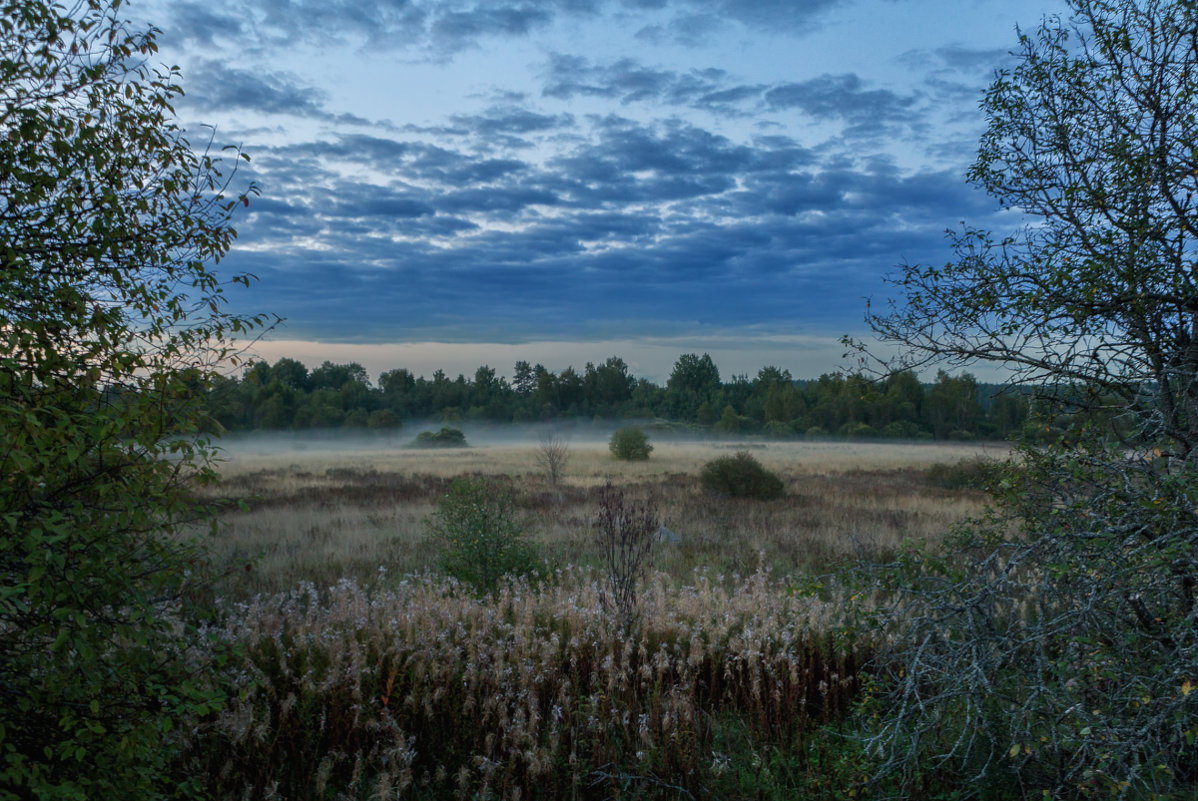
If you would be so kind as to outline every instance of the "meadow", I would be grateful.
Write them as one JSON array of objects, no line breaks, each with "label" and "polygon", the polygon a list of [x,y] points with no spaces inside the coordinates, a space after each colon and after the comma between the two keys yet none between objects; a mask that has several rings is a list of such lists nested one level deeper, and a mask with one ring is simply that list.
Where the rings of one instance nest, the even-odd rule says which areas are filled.
[{"label": "meadow", "polygon": [[[657,442],[648,462],[620,462],[599,439],[569,442],[569,464],[556,487],[537,463],[536,440],[448,450],[412,450],[390,443],[232,442],[211,498],[243,502],[227,510],[212,552],[219,574],[213,637],[234,644],[228,706],[185,733],[189,773],[208,777],[208,789],[223,798],[859,798],[886,791],[872,786],[849,712],[868,683],[861,671],[878,644],[849,637],[837,594],[818,578],[859,556],[884,557],[907,539],[934,543],[957,521],[984,508],[982,492],[958,485],[976,473],[978,461],[1006,455],[999,445],[798,442]],[[423,523],[458,476],[481,476],[511,488],[524,531],[545,564],[540,581],[513,581],[485,596],[436,573],[438,549]],[[609,482],[651,505],[678,540],[657,542],[638,593],[636,626],[622,625],[605,612],[597,534],[598,492]],[[766,502],[709,496],[697,479],[706,460],[746,449],[784,480],[785,496]]]},{"label": "meadow", "polygon": [[[608,481],[653,503],[663,524],[680,540],[654,549],[654,567],[683,583],[696,568],[739,576],[763,566],[778,574],[823,572],[856,555],[885,555],[906,540],[933,541],[943,536],[955,522],[982,511],[985,495],[939,478],[934,468],[1004,457],[1008,451],[1003,444],[842,442],[658,441],[649,461],[635,462],[613,460],[604,439],[568,442],[568,462],[562,482],[555,488],[537,463],[538,441],[533,439],[442,451],[405,448],[403,440],[340,443],[337,439],[249,439],[229,444],[221,470],[223,483],[208,492],[209,497],[245,502],[247,509],[226,511],[215,549],[217,562],[237,575],[223,590],[238,597],[292,588],[300,580],[326,586],[346,577],[370,584],[381,566],[394,576],[432,568],[437,546],[426,537],[423,523],[456,476],[483,476],[510,487],[524,516],[524,529],[552,567],[595,565],[594,525],[598,490]],[[705,461],[746,449],[785,482],[785,498],[765,503],[703,494],[698,474]]]}]

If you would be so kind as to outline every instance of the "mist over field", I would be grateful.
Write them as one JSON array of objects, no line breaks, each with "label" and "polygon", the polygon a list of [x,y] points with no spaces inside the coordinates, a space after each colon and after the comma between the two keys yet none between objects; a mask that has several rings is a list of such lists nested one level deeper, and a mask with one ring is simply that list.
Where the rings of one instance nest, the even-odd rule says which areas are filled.
[{"label": "mist over field", "polygon": [[[349,451],[378,452],[413,447],[413,442],[421,432],[435,432],[446,426],[463,432],[470,448],[536,446],[547,436],[555,436],[571,445],[606,445],[613,432],[623,425],[636,425],[626,421],[509,424],[463,423],[444,423],[432,421],[411,421],[399,429],[379,430],[354,430],[334,428],[293,431],[230,432],[220,437],[218,444],[229,456],[262,455],[311,451]],[[672,441],[697,441],[705,438],[670,432],[659,437]]]},{"label": "mist over field", "polygon": [[343,468],[416,471],[443,474],[472,471],[495,475],[538,471],[536,453],[547,437],[555,437],[567,446],[569,458],[564,480],[568,483],[588,484],[612,473],[644,476],[672,472],[695,473],[704,462],[733,451],[748,450],[773,469],[795,470],[806,473],[917,468],[975,458],[1005,458],[1011,449],[1003,442],[904,441],[900,440],[767,439],[755,436],[696,434],[684,431],[655,431],[652,426],[644,426],[654,450],[647,461],[637,463],[619,462],[607,450],[611,434],[622,425],[636,425],[627,421],[508,424],[465,423],[451,426],[465,432],[467,447],[417,447],[413,443],[419,433],[439,430],[443,424],[425,421],[386,431],[336,429],[229,433],[217,440],[225,473],[282,468],[307,471]]}]

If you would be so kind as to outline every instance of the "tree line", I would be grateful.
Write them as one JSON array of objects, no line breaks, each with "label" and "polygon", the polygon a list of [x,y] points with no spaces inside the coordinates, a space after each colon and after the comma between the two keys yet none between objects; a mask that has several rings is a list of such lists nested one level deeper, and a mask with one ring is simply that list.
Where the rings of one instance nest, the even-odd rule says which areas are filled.
[{"label": "tree line", "polygon": [[829,436],[958,439],[1011,437],[1029,425],[1030,395],[980,383],[969,373],[953,376],[941,371],[933,383],[922,383],[912,371],[897,372],[878,382],[856,374],[825,374],[814,380],[795,380],[787,370],[766,365],[753,378],[741,373],[724,382],[709,354],[679,356],[664,387],[632,374],[625,361],[616,355],[599,364],[588,362],[580,372],[571,366],[556,373],[539,364],[516,361],[510,382],[489,366],[479,366],[472,377],[460,374],[452,380],[440,369],[430,379],[400,367],[382,373],[375,385],[360,363],[337,364],[327,361],[312,370],[293,358],[252,362],[240,375],[220,378],[209,394],[209,415],[225,430],[298,430],[335,427],[394,429],[409,421],[520,423],[564,419],[653,419],[726,433],[763,434],[769,436]]}]

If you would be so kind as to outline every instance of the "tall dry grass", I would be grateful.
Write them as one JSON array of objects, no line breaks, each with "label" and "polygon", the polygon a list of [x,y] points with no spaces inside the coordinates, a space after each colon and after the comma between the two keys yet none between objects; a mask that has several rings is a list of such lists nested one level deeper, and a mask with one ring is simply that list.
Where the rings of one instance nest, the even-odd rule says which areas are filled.
[{"label": "tall dry grass", "polygon": [[589,570],[565,568],[539,590],[516,582],[484,600],[432,575],[410,576],[388,587],[368,589],[347,578],[322,591],[307,583],[287,593],[224,605],[220,638],[233,642],[239,653],[231,705],[190,733],[188,770],[209,779],[208,789],[222,798],[491,798],[742,797],[749,761],[745,748],[786,754],[795,774],[786,781],[818,790],[828,774],[819,757],[828,737],[812,732],[844,712],[866,649],[860,642],[850,651],[823,634],[836,609],[794,593],[764,570],[729,583],[698,570],[684,587],[657,573],[644,590],[641,627],[624,634],[601,611],[598,576]]},{"label": "tall dry grass", "polygon": [[927,475],[927,467],[987,452],[979,446],[804,443],[757,445],[752,453],[786,482],[786,496],[772,503],[705,496],[697,479],[703,463],[746,443],[660,443],[649,462],[618,462],[601,444],[571,445],[569,468],[556,487],[537,465],[535,444],[446,451],[293,451],[256,454],[243,451],[224,466],[225,481],[214,493],[230,499],[247,500],[249,510],[225,513],[221,535],[213,544],[218,563],[237,578],[222,585],[222,591],[241,597],[287,590],[303,579],[325,586],[343,577],[372,582],[380,564],[394,576],[427,569],[436,563],[436,551],[425,535],[423,523],[456,475],[489,475],[510,485],[520,505],[528,535],[553,567],[597,564],[594,531],[601,487],[609,480],[635,497],[654,497],[661,521],[680,537],[680,543],[657,548],[654,565],[680,583],[698,566],[729,574],[750,572],[762,560],[777,573],[825,571],[860,552],[884,555],[906,540],[935,541],[963,517],[980,512],[985,500],[978,492],[946,488]]},{"label": "tall dry grass", "polygon": [[[704,495],[697,478],[703,463],[745,443],[666,444],[646,463],[615,462],[601,444],[572,446],[568,470],[556,485],[536,464],[535,445],[436,451],[240,453],[208,495],[247,504],[227,511],[212,550],[225,576],[217,585],[215,640],[230,642],[231,702],[219,715],[185,728],[187,773],[204,778],[215,797],[281,799],[418,798],[849,798],[864,774],[864,761],[852,742],[820,726],[838,721],[852,698],[870,643],[831,641],[837,608],[792,591],[811,572],[829,570],[861,549],[878,555],[906,540],[934,540],[984,504],[979,492],[949,488],[932,465],[977,456],[977,447],[844,445],[800,443],[754,447],[755,456],[786,483],[785,497],[769,503]],[[459,475],[485,475],[514,489],[529,538],[541,548],[552,579],[535,587],[516,582],[483,599],[430,571],[438,556],[422,522]],[[652,579],[638,591],[638,626],[623,626],[603,614],[597,529],[601,489],[609,480],[633,499],[652,498],[662,522],[681,538],[654,547]]]}]

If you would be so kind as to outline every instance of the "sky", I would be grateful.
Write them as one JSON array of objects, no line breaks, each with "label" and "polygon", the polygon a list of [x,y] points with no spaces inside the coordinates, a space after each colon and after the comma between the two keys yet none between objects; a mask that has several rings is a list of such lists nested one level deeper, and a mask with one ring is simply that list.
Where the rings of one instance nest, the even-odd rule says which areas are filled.
[{"label": "sky", "polygon": [[867,336],[865,308],[898,296],[885,280],[906,263],[941,263],[950,256],[944,232],[963,223],[999,230],[1011,224],[994,200],[964,180],[985,122],[978,100],[1025,30],[1064,6],[1055,0],[288,0],[142,0],[125,12],[160,28],[161,61],[181,67],[185,95],[175,108],[193,143],[236,144],[252,158],[235,179],[261,192],[234,221],[240,237],[220,269],[257,275],[251,290],[233,291],[232,310],[278,314],[286,321],[254,347],[260,357],[362,363],[372,375],[394,367],[469,375],[483,363],[508,376],[518,358],[559,370],[620,355],[635,375],[663,383],[680,353],[710,353],[726,378],[771,364],[808,378],[843,367],[841,335]]}]

